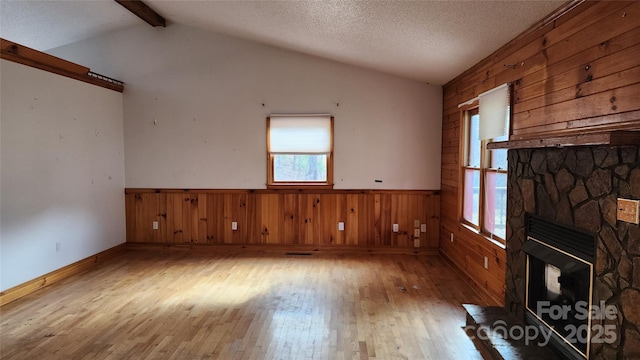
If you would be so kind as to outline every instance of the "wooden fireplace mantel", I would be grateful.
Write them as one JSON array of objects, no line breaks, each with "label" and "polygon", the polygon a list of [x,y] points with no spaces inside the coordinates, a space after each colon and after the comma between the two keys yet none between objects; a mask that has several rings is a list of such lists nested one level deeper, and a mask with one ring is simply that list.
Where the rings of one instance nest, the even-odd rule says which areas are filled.
[{"label": "wooden fireplace mantel", "polygon": [[535,148],[558,147],[583,146],[615,146],[640,145],[640,131],[611,131],[605,132],[569,135],[537,139],[531,139],[513,140],[498,142],[492,142],[487,145],[487,149],[516,149]]}]

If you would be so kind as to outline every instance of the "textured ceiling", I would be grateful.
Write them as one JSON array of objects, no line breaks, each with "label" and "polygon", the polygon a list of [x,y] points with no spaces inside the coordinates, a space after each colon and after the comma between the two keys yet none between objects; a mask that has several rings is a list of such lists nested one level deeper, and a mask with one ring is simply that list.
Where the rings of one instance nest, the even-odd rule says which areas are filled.
[{"label": "textured ceiling", "polygon": [[[178,23],[234,36],[435,84],[444,84],[497,49],[563,4],[564,1],[290,1],[225,1],[145,0],[147,4],[171,23]],[[1,1],[0,36],[43,51],[120,28],[142,22],[112,0],[78,1]]]}]

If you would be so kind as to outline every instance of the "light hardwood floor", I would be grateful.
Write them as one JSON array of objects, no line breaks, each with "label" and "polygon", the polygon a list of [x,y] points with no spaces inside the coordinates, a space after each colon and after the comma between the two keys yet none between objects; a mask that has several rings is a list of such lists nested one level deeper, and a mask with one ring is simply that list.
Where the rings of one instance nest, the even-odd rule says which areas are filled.
[{"label": "light hardwood floor", "polygon": [[315,254],[311,256],[289,256],[273,253],[200,254],[187,251],[160,251],[138,250],[128,252],[88,271],[60,282],[0,308],[0,358],[5,359],[464,359],[482,359],[463,331],[465,316],[461,302],[480,303],[479,299],[441,258],[434,256]]}]

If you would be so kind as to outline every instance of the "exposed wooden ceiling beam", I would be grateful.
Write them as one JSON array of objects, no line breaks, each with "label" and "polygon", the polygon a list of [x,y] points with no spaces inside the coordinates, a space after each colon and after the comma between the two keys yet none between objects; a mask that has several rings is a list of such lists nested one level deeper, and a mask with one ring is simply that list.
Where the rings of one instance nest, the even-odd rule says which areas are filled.
[{"label": "exposed wooden ceiling beam", "polygon": [[166,23],[165,19],[144,3],[140,0],[114,0],[118,3],[143,20],[152,26],[156,27],[159,26],[166,27]]}]

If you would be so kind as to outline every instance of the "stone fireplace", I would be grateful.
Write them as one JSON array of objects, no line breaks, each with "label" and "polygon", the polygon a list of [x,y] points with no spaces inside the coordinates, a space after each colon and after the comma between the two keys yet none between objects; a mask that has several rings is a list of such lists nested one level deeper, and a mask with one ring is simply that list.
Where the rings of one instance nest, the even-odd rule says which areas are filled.
[{"label": "stone fireplace", "polygon": [[507,266],[505,307],[508,312],[524,322],[526,317],[526,276],[527,262],[525,230],[527,214],[591,234],[595,240],[595,261],[593,275],[592,303],[613,306],[618,310],[615,318],[594,319],[590,328],[607,326],[612,336],[610,341],[593,341],[595,332],[591,331],[589,359],[640,359],[640,225],[617,221],[617,198],[640,199],[640,146],[600,146],[574,146],[559,148],[509,149],[508,190]]}]

